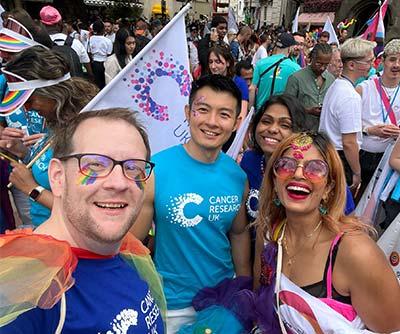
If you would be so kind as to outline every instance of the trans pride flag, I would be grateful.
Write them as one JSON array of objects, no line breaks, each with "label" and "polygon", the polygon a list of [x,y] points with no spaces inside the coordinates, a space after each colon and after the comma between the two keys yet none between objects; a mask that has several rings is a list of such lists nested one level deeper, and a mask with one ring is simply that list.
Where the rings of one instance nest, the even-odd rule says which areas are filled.
[{"label": "trans pride flag", "polygon": [[184,113],[184,107],[188,102],[192,79],[190,74],[188,52],[186,38],[184,17],[191,7],[189,3],[161,30],[114,79],[95,96],[81,112],[117,107],[129,108],[140,113],[142,123],[146,126],[149,137],[152,154],[180,143],[186,143],[190,138],[188,126]]},{"label": "trans pride flag", "polygon": [[373,41],[377,40],[379,38],[384,38],[384,29],[383,20],[386,14],[386,13],[388,6],[388,0],[385,0],[383,4],[381,5],[379,10],[367,23],[368,26],[364,33],[360,36],[364,39],[368,40]]}]

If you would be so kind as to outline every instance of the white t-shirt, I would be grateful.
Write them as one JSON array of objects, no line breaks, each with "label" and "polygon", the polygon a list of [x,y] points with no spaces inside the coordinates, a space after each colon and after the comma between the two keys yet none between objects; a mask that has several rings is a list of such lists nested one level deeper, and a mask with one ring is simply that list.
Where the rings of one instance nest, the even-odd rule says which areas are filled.
[{"label": "white t-shirt", "polygon": [[[89,63],[90,63],[90,59],[86,50],[82,43],[77,39],[73,39],[73,41],[71,47],[77,54],[82,64]],[[66,35],[62,33],[57,33],[55,34],[49,35],[53,42],[60,46],[64,45],[67,35]]]},{"label": "white t-shirt", "polygon": [[351,82],[338,77],[330,87],[327,92],[324,99],[320,119],[319,132],[325,133],[330,139],[337,150],[343,150],[342,135],[343,134],[357,133],[357,140],[359,147],[362,142],[362,127],[361,114],[362,106],[361,97],[354,88]]},{"label": "white t-shirt", "polygon": [[104,37],[105,37],[111,41],[113,44],[115,41],[115,33],[113,32],[110,34],[105,34]]},{"label": "white t-shirt", "polygon": [[266,49],[263,45],[260,45],[253,57],[252,64],[254,66],[255,66],[258,60],[268,57],[268,53]]},{"label": "white t-shirt", "polygon": [[94,35],[90,37],[89,44],[89,53],[91,53],[94,61],[98,62],[102,62],[106,61],[108,55],[112,54],[113,45],[111,41],[107,37],[96,35]]},{"label": "white t-shirt", "polygon": [[[362,89],[362,124],[363,128],[366,128],[381,124],[392,124],[386,110],[385,106],[381,100],[379,91],[377,89],[373,79],[363,81],[360,85]],[[369,135],[367,136],[363,136],[363,141],[361,147],[363,150],[374,153],[380,152],[384,152],[387,147],[394,139],[390,138],[383,138]],[[392,106],[398,126],[400,123],[400,91],[396,96],[395,100],[393,101],[397,88],[390,89],[384,88],[390,97],[390,101],[393,102]]]}]

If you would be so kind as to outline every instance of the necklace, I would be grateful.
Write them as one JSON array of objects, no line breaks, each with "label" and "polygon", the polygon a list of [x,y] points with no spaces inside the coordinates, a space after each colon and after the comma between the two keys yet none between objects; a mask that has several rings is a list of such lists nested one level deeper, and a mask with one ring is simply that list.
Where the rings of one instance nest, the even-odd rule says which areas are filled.
[{"label": "necklace", "polygon": [[265,158],[263,155],[262,157],[260,166],[261,172],[262,177],[265,173],[265,165],[264,167],[265,163]]},{"label": "necklace", "polygon": [[[322,220],[320,220],[316,227],[315,227],[311,233],[305,236],[306,238],[298,248],[298,250],[291,255],[289,251],[288,250],[288,244],[286,234],[286,232],[283,239],[283,245],[287,255],[288,255],[288,259],[287,262],[288,266],[290,266],[295,263],[295,257],[300,253],[307,241],[307,240],[311,238],[320,227],[322,223]],[[316,242],[315,241],[313,246],[314,247]]]}]

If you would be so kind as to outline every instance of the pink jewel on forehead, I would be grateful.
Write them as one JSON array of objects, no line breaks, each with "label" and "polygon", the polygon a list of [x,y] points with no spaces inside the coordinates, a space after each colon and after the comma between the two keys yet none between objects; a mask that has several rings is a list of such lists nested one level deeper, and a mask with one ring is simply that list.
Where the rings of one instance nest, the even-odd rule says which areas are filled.
[{"label": "pink jewel on forehead", "polygon": [[293,157],[297,160],[305,159],[304,158],[303,152],[309,150],[313,142],[313,140],[309,135],[305,134],[304,134],[295,139],[290,145],[293,150]]}]

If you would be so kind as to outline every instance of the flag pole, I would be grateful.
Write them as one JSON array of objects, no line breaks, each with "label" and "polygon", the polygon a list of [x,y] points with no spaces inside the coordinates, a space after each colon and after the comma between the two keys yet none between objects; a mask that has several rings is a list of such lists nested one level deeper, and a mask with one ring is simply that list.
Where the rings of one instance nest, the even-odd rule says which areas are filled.
[{"label": "flag pole", "polygon": [[[152,39],[150,41],[130,62],[135,62],[141,59],[158,41],[158,40],[162,38],[169,29],[172,26],[180,19],[182,15],[186,15],[186,14],[191,8],[191,3],[189,3],[184,7],[182,8],[164,28]],[[122,77],[131,70],[129,66],[125,66],[112,80],[112,81],[103,88],[81,111],[82,112],[90,111],[91,109],[112,87],[111,83],[114,81],[118,81]]]}]

